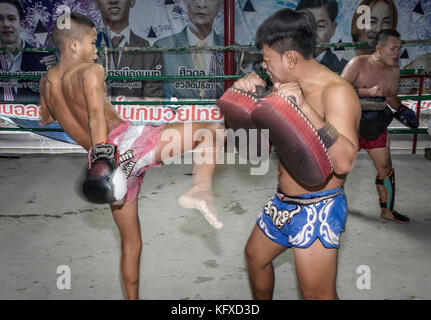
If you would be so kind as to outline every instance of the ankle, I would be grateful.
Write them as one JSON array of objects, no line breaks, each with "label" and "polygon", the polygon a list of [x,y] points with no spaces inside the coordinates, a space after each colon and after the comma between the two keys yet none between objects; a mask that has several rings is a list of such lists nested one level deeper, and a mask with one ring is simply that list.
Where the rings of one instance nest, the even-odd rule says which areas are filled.
[{"label": "ankle", "polygon": [[211,182],[196,182],[192,185],[191,189],[194,191],[211,191],[212,187],[211,184],[212,186]]}]

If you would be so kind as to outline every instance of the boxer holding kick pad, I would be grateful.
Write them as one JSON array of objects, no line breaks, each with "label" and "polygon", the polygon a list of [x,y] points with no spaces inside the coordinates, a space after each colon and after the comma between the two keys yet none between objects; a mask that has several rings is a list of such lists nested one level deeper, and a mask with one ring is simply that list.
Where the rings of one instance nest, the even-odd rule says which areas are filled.
[{"label": "boxer holding kick pad", "polygon": [[[344,228],[347,210],[343,187],[346,176],[353,166],[357,154],[360,105],[358,97],[350,84],[315,60],[313,54],[316,41],[316,23],[312,14],[307,11],[295,11],[283,8],[267,18],[258,29],[256,36],[256,47],[262,50],[263,66],[274,84],[275,91],[259,101],[251,116],[257,127],[268,127],[271,141],[279,150],[281,161],[278,167],[278,185],[273,196],[260,212],[245,249],[245,253],[253,299],[272,299],[274,283],[274,270],[271,261],[288,248],[293,248],[299,286],[304,299],[337,299],[335,284],[337,265],[337,258],[340,236]],[[318,185],[311,187],[305,184],[306,175],[294,168],[311,159],[299,155],[303,154],[299,147],[295,150],[281,149],[284,144],[299,145],[302,138],[303,149],[310,149],[313,154],[312,164],[331,160],[333,172]],[[257,86],[264,86],[265,82],[256,73],[251,73],[235,82],[233,88],[255,95]],[[308,136],[303,132],[311,128],[313,135]],[[319,144],[308,144],[320,137]],[[328,152],[319,152],[317,146]]]},{"label": "boxer holding kick pad", "polygon": [[224,114],[229,127],[235,129],[268,129],[270,140],[275,147],[284,165],[290,171],[297,181],[307,186],[317,186],[323,184],[330,174],[333,168],[327,149],[338,140],[338,132],[328,121],[320,130],[316,130],[297,104],[295,96],[287,97],[279,93],[274,93],[267,91],[261,86],[257,86],[255,95],[251,95],[240,89],[231,88],[220,98],[218,103]]}]

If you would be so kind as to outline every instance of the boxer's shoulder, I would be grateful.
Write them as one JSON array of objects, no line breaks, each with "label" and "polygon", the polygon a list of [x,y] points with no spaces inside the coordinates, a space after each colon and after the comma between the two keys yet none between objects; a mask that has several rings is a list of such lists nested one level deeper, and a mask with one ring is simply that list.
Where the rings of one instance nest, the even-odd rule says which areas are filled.
[{"label": "boxer's shoulder", "polygon": [[332,77],[324,81],[322,81],[322,97],[323,99],[328,98],[335,98],[337,95],[345,93],[346,94],[353,94],[355,93],[353,88],[349,82],[338,76],[334,77]]},{"label": "boxer's shoulder", "polygon": [[95,76],[100,77],[100,76],[104,77],[104,71],[103,67],[99,64],[95,63],[82,63],[79,68],[80,71],[82,72],[83,76]]},{"label": "boxer's shoulder", "polygon": [[344,111],[353,109],[360,110],[360,106],[358,98],[356,93],[353,87],[345,80],[340,77],[340,79],[336,80],[326,83],[322,91],[322,103],[324,107],[325,113],[327,113],[331,110],[344,110]]},{"label": "boxer's shoulder", "polygon": [[367,64],[368,64],[371,58],[371,55],[359,55],[361,56],[356,56],[349,60],[348,64],[351,68],[352,66],[357,67],[363,66]]},{"label": "boxer's shoulder", "polygon": [[105,82],[105,75],[103,67],[101,65],[93,63],[85,63],[80,66],[78,73],[84,84],[89,85],[97,84],[99,85]]}]

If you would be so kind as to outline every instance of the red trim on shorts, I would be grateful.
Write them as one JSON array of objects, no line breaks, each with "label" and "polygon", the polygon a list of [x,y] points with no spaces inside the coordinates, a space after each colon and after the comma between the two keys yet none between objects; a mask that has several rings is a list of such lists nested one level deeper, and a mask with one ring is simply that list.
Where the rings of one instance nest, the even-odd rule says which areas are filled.
[{"label": "red trim on shorts", "polygon": [[384,132],[382,132],[378,138],[374,140],[368,140],[360,136],[359,137],[359,150],[364,149],[371,149],[388,147],[389,145],[388,132],[387,128]]}]

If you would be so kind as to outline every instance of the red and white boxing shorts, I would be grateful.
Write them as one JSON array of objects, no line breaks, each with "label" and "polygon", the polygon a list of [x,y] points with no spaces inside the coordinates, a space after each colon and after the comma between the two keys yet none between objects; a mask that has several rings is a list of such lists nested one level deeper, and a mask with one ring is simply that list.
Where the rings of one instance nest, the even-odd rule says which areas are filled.
[{"label": "red and white boxing shorts", "polygon": [[120,154],[119,161],[122,168],[127,178],[127,185],[128,189],[125,202],[127,203],[135,199],[139,192],[145,173],[145,171],[153,167],[160,167],[163,163],[157,163],[155,159],[155,149],[164,125],[156,126],[148,125],[136,126],[131,122],[124,121],[109,133],[108,140],[118,146]]}]

